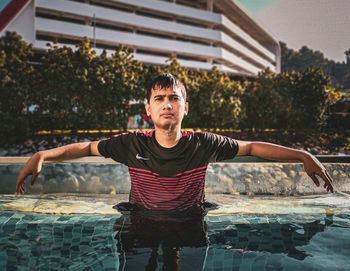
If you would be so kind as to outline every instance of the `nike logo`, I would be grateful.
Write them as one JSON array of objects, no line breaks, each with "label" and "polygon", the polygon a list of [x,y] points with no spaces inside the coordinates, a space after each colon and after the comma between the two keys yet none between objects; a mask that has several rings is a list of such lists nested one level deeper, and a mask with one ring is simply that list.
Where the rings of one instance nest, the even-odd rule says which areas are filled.
[{"label": "nike logo", "polygon": [[141,160],[149,160],[149,158],[145,158],[141,156],[138,154],[136,155],[136,159]]}]

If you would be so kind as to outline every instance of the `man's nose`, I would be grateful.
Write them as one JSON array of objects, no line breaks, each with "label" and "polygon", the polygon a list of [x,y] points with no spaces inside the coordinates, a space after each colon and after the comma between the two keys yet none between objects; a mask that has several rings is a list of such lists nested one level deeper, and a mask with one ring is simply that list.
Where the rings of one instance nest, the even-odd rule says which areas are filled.
[{"label": "man's nose", "polygon": [[170,101],[166,100],[164,103],[163,108],[166,109],[172,109],[172,105]]}]

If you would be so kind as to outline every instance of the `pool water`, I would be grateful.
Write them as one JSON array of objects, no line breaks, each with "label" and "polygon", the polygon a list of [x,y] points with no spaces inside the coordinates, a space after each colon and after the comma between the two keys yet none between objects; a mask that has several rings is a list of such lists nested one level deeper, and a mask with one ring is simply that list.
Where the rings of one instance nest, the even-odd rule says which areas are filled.
[{"label": "pool water", "polygon": [[[350,270],[350,198],[344,195],[334,193],[325,195],[296,197],[279,197],[261,196],[249,197],[225,195],[207,195],[207,200],[218,204],[218,208],[209,211],[205,218],[207,238],[210,244],[203,250],[205,254],[201,266],[190,267],[200,270],[340,270]],[[113,204],[127,198],[127,196],[104,196],[50,195],[17,197],[3,194],[0,198],[0,270],[121,270],[124,266],[120,261],[116,236],[115,223],[122,218],[121,214],[112,208]],[[164,253],[160,245],[156,259],[157,265],[156,270],[162,270]],[[180,270],[197,270],[184,268],[192,265],[181,262],[181,253],[187,248],[180,248]]]}]

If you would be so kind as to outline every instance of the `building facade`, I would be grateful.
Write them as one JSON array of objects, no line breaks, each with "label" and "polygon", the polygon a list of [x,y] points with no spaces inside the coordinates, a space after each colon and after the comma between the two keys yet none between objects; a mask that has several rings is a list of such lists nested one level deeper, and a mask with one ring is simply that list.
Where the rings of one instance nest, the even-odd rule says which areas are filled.
[{"label": "building facade", "polygon": [[92,42],[94,48],[98,53],[105,49],[111,54],[120,43],[128,46],[133,52],[135,59],[148,64],[164,65],[170,57],[176,57],[180,65],[190,68],[196,68],[210,70],[214,65],[223,71],[240,76],[255,76],[259,71],[269,68],[278,73],[280,69],[280,50],[278,41],[257,22],[234,0],[60,0],[5,0],[0,15],[0,30],[2,35],[7,31],[17,31],[28,43],[32,43],[35,50],[44,50],[48,48],[47,43],[57,40],[60,45],[72,46],[81,41],[84,36],[88,36]]}]

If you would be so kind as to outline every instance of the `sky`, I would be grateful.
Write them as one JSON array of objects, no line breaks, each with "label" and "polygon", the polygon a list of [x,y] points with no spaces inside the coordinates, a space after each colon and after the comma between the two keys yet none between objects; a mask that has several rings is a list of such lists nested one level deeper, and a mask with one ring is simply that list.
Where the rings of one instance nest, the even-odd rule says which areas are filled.
[{"label": "sky", "polygon": [[237,0],[248,12],[257,21],[278,40],[286,43],[288,47],[298,51],[304,44],[311,49],[320,51],[324,54],[326,58],[339,62],[345,61],[345,56],[344,52],[350,48],[350,0]]},{"label": "sky", "polygon": [[11,0],[0,0],[0,12],[5,8],[10,1]]}]

